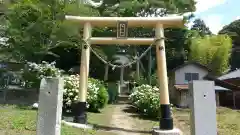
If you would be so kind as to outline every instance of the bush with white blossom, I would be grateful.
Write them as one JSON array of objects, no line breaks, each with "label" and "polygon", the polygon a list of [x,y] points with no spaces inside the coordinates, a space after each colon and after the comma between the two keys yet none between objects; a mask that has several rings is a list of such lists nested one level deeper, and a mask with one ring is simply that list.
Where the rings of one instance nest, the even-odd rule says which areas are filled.
[{"label": "bush with white blossom", "polygon": [[[67,112],[71,112],[72,107],[72,103],[76,102],[78,100],[79,82],[79,75],[68,75],[62,76],[63,70],[59,70],[61,69],[55,67],[55,62],[50,63],[43,61],[43,62],[39,64],[28,62],[25,69],[23,70],[23,74],[22,74],[24,82],[23,86],[29,88],[39,88],[41,79],[47,77],[63,77],[64,79],[63,103],[63,110]],[[97,111],[102,108],[107,104],[108,100],[108,93],[102,82],[96,79],[90,78],[88,80],[87,101],[88,109],[92,111]]]},{"label": "bush with white blossom", "polygon": [[[90,78],[88,80],[87,100],[87,106],[89,110],[94,111],[98,111],[106,105],[108,101],[108,95],[107,91],[102,82],[96,79]],[[71,112],[71,109],[72,103],[76,102],[78,99],[79,80],[79,75],[70,75],[72,76],[68,76],[64,77],[64,88],[63,103],[63,107],[64,111],[69,112]]]},{"label": "bush with white blossom", "polygon": [[58,68],[55,67],[55,62],[50,63],[43,61],[43,62],[39,64],[31,62],[29,62],[27,63],[25,68],[24,68],[22,76],[24,81],[22,85],[25,87],[30,88],[39,88],[41,79],[47,77],[60,77],[62,75],[63,71]]},{"label": "bush with white blossom", "polygon": [[79,77],[78,79],[75,75],[71,75],[69,76],[65,76],[64,79],[64,84],[63,99],[63,110],[69,112],[71,111],[71,106],[73,102],[78,100],[78,96],[79,82]]},{"label": "bush with white blossom", "polygon": [[133,88],[133,91],[129,98],[131,102],[138,110],[139,111],[145,115],[149,116],[150,117],[158,117],[160,114],[159,109],[160,105],[159,90],[156,86],[152,87],[153,86],[143,84],[143,85]]}]

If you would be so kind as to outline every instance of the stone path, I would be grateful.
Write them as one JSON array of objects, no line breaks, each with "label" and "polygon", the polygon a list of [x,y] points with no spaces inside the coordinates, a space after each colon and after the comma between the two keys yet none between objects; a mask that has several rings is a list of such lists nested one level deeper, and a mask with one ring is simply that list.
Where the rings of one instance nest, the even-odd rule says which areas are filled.
[{"label": "stone path", "polygon": [[134,132],[133,128],[134,124],[132,120],[132,117],[128,115],[130,114],[124,112],[123,110],[129,106],[128,104],[120,104],[118,105],[114,108],[112,117],[111,124],[114,127],[118,127],[124,130],[114,130],[116,131],[113,131],[119,135],[140,135],[140,133],[138,133]]}]

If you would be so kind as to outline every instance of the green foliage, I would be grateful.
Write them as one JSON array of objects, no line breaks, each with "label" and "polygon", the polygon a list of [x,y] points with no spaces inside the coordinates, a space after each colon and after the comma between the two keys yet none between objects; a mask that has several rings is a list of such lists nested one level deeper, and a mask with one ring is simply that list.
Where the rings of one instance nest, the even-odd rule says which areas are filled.
[{"label": "green foliage", "polygon": [[[61,21],[53,19],[57,15],[62,12],[52,12],[51,6],[47,6],[39,1],[27,0],[22,0],[19,2],[14,4],[9,7],[8,12],[6,12],[7,28],[5,32],[7,38],[9,38],[7,42],[9,46],[5,46],[4,51],[10,53],[11,57],[12,57],[18,61],[23,61],[27,60],[32,61],[39,61],[45,54],[50,54],[49,50],[52,46],[52,39],[51,41],[52,32],[59,27]],[[63,7],[58,6],[58,11],[61,11]]]},{"label": "green foliage", "polygon": [[[141,74],[138,80],[135,76],[136,83],[139,85],[148,84],[149,82],[149,78],[145,77],[142,75]],[[151,75],[151,85],[154,86],[158,86],[158,81],[157,74],[155,73]]]},{"label": "green foliage", "polygon": [[88,86],[88,94],[87,101],[89,105],[89,110],[94,111],[99,111],[99,109],[102,109],[108,102],[109,96],[108,98],[108,93],[102,82],[96,79],[90,78],[89,77]]},{"label": "green foliage", "polygon": [[231,69],[234,70],[237,68],[240,68],[240,50],[239,52],[240,44],[240,19],[234,21],[228,25],[224,26],[222,30],[219,31],[219,34],[226,34],[231,37],[233,45],[233,50],[230,63],[231,65]]},{"label": "green foliage", "polygon": [[228,25],[224,26],[222,30],[219,31],[219,34],[226,34],[231,37],[233,44],[237,46],[240,46],[240,19],[235,21],[234,21]]},{"label": "green foliage", "polygon": [[24,82],[24,87],[29,88],[35,88],[39,89],[40,85],[40,82],[42,78],[49,77],[60,77],[63,72],[63,71],[55,67],[55,62],[49,63],[48,63],[44,61],[40,64],[38,64],[30,62],[27,63],[26,66],[23,71],[22,75]]},{"label": "green foliage", "polygon": [[[162,1],[156,0],[104,0],[104,4],[98,8],[99,11],[102,16],[146,16],[150,15],[161,16],[168,14],[180,13],[191,12],[195,11],[195,1],[193,0],[188,0],[184,1],[180,0],[170,1],[172,0],[160,0]],[[160,12],[159,8],[161,8]]]},{"label": "green foliage", "polygon": [[158,117],[160,114],[159,109],[160,105],[159,90],[157,87],[153,87],[148,85],[144,85],[144,84],[142,85],[133,89],[133,93],[129,96],[131,102],[138,110],[139,111],[145,115],[147,115],[149,117]]},{"label": "green foliage", "polygon": [[193,25],[191,28],[191,30],[195,30],[200,33],[198,34],[203,37],[203,36],[207,35],[211,35],[212,33],[209,28],[210,27],[207,27],[203,20],[199,19],[195,19],[197,20],[194,20]]},{"label": "green foliage", "polygon": [[109,103],[116,103],[117,99],[119,93],[118,92],[117,84],[115,82],[111,82],[111,84],[109,81],[108,85],[108,89],[109,99]]},{"label": "green foliage", "polygon": [[[63,15],[98,16],[155,16],[162,16],[173,13],[180,14],[195,11],[195,0],[189,0],[185,1],[179,0],[172,1],[168,0],[161,1],[155,0],[145,0],[147,1],[139,0],[104,0],[104,4],[97,8],[84,5],[78,5],[75,0],[70,2],[39,0],[22,0],[17,3],[14,3],[9,9],[6,15],[7,24],[7,28],[5,35],[9,38],[8,42],[9,46],[2,46],[1,49],[2,53],[6,53],[18,61],[33,61],[39,63],[43,58],[47,61],[56,60],[56,56],[58,58],[57,63],[61,66],[65,65],[63,61],[64,58],[71,60],[66,62],[75,64],[76,58],[71,58],[78,55],[79,50],[74,52],[68,48],[72,48],[78,50],[82,42],[81,43],[82,30],[77,23],[75,23],[68,21],[63,21]],[[183,46],[182,42],[177,41],[182,37],[181,34],[174,34],[174,32],[168,41],[175,40],[172,38],[181,37],[172,42],[166,43],[166,47],[168,60],[168,67],[172,68],[182,63],[183,61],[183,56],[174,54],[182,54],[182,49],[174,49],[179,46]],[[129,50],[125,48],[113,46],[112,47],[106,46],[101,46],[94,49],[102,56],[109,61],[112,61],[112,56],[115,54],[116,50]],[[89,74],[99,78],[105,73],[98,71],[104,70],[102,65],[96,57],[91,57],[91,63],[92,67]],[[151,29],[136,28],[136,29],[129,30],[129,35],[136,37],[152,37],[155,32]],[[115,30],[110,31],[110,28],[105,28],[99,29],[93,29],[93,36],[115,36]],[[147,47],[137,47],[137,51],[140,55]],[[131,48],[127,53],[133,58],[134,54]],[[70,51],[77,55],[72,56],[65,51]],[[143,65],[147,65],[146,62],[143,61]],[[25,24],[22,28],[20,24]],[[67,70],[69,67],[65,67]],[[154,52],[152,55],[155,56]]]},{"label": "green foliage", "polygon": [[[47,55],[58,57],[58,55],[52,52],[52,48],[53,49],[60,46],[65,46],[65,48],[73,47],[79,47],[80,42],[79,33],[79,24],[70,22],[65,22],[63,18],[65,14],[76,15],[87,16],[91,15],[96,16],[98,12],[90,7],[86,7],[82,5],[76,7],[76,4],[72,3],[65,5],[60,1],[52,1],[26,0],[22,0],[18,2],[11,5],[6,13],[6,17],[5,18],[7,22],[6,27],[7,27],[4,34],[8,38],[7,42],[8,46],[1,46],[1,52],[6,54],[17,61],[23,62],[26,61],[39,62]],[[78,9],[81,8],[81,11]]]},{"label": "green foliage", "polygon": [[190,59],[191,61],[195,61],[207,66],[211,69],[214,74],[218,75],[224,72],[229,69],[229,59],[231,51],[232,45],[231,39],[228,36],[224,35],[220,35],[216,36],[207,36],[203,38],[197,38],[192,40],[191,50],[190,55]]},{"label": "green foliage", "polygon": [[101,85],[99,89],[98,96],[98,105],[99,105],[96,109],[98,110],[99,107],[101,109],[104,108],[107,103],[108,103],[109,99],[108,91],[107,90],[104,86],[105,85]]},{"label": "green foliage", "polygon": [[[141,17],[148,16],[165,16],[166,14],[170,14],[174,13],[178,14],[195,11],[195,0],[189,0],[185,1],[179,0],[172,1],[166,0],[145,0],[147,1],[139,0],[104,0],[104,4],[98,8],[96,8],[99,12],[101,16],[122,16],[126,17],[141,16]],[[184,34],[181,33],[177,34],[172,34],[168,41],[176,41],[172,42],[166,43],[167,54],[167,58],[169,64],[168,67],[173,68],[177,65],[182,64],[184,56],[180,55],[176,56],[177,55],[171,56],[172,49],[179,54],[182,54],[182,50],[178,49],[174,50],[173,48],[181,47],[185,44],[183,42],[179,42],[179,38],[180,40]],[[118,48],[121,50],[126,50],[126,55],[130,55],[133,58],[135,55],[135,50],[140,54],[147,49],[143,46],[137,46],[133,48],[131,47],[110,47],[101,46],[96,49],[103,51],[99,51],[109,62],[114,54]],[[154,36],[154,32],[152,29],[142,28],[130,28],[129,31],[129,36],[134,37],[150,37]],[[115,29],[99,29],[93,32],[93,36],[115,36]],[[144,66],[146,66],[145,69],[147,68],[147,60],[142,60]],[[152,53],[153,57],[155,57],[155,53]],[[174,40],[175,37],[179,37],[178,39]],[[109,78],[111,78],[111,74],[109,74]],[[170,43],[173,47],[170,48]],[[95,61],[93,64],[95,64],[98,66]],[[186,39],[185,37],[182,39]],[[94,75],[96,74],[94,71]]]},{"label": "green foliage", "polygon": [[169,70],[173,69],[179,65],[183,64],[186,59],[187,61],[187,57],[189,50],[189,40],[188,42],[190,35],[191,37],[191,31],[186,28],[168,28],[170,29],[166,29],[164,35],[165,33],[166,39],[166,53],[168,69]]},{"label": "green foliage", "polygon": [[[99,109],[101,109],[105,107],[108,101],[108,95],[107,91],[102,82],[96,79],[90,78],[89,78],[88,82],[87,99],[88,109],[91,111],[99,111]],[[72,107],[72,103],[76,102],[78,99],[79,81],[79,75],[72,75],[70,76],[65,76],[64,79],[64,90],[63,103],[63,107],[64,111],[69,112],[71,112]]]}]

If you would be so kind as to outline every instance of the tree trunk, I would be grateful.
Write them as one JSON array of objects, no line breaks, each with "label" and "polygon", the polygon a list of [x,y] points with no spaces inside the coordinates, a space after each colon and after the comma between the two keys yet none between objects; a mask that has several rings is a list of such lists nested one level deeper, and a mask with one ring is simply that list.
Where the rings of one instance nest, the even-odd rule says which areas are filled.
[{"label": "tree trunk", "polygon": [[104,81],[107,81],[108,79],[109,66],[107,63],[105,66],[105,68]]},{"label": "tree trunk", "polygon": [[[136,63],[136,79],[139,80],[140,74],[140,64],[138,60]],[[136,46],[135,49],[135,56],[138,57],[138,54]]]},{"label": "tree trunk", "polygon": [[142,62],[141,61],[140,59],[139,62],[141,68],[145,75],[145,71],[146,71],[144,67]]},{"label": "tree trunk", "polygon": [[149,81],[149,85],[151,85],[151,77],[152,63],[152,58],[151,54],[152,56],[151,50],[150,48],[149,55],[149,60],[148,67],[149,65],[148,69],[149,69],[148,75]]},{"label": "tree trunk", "polygon": [[140,64],[138,60],[136,63],[136,73],[137,81],[140,77]]}]

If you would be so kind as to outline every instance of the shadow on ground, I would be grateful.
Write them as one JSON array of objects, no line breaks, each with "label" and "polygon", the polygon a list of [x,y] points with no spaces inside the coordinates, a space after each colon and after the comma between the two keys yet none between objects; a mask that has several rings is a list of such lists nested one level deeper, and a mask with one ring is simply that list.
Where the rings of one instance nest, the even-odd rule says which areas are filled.
[{"label": "shadow on ground", "polygon": [[130,133],[134,133],[149,134],[153,132],[149,131],[145,131],[139,130],[128,129],[117,127],[103,126],[105,125],[90,124],[93,125],[96,130],[109,131],[122,131]]},{"label": "shadow on ground", "polygon": [[158,119],[156,118],[152,118],[145,115],[142,115],[136,108],[131,105],[130,105],[124,109],[122,110],[126,113],[130,113],[130,116],[134,118],[137,118],[145,120],[158,121]]}]

